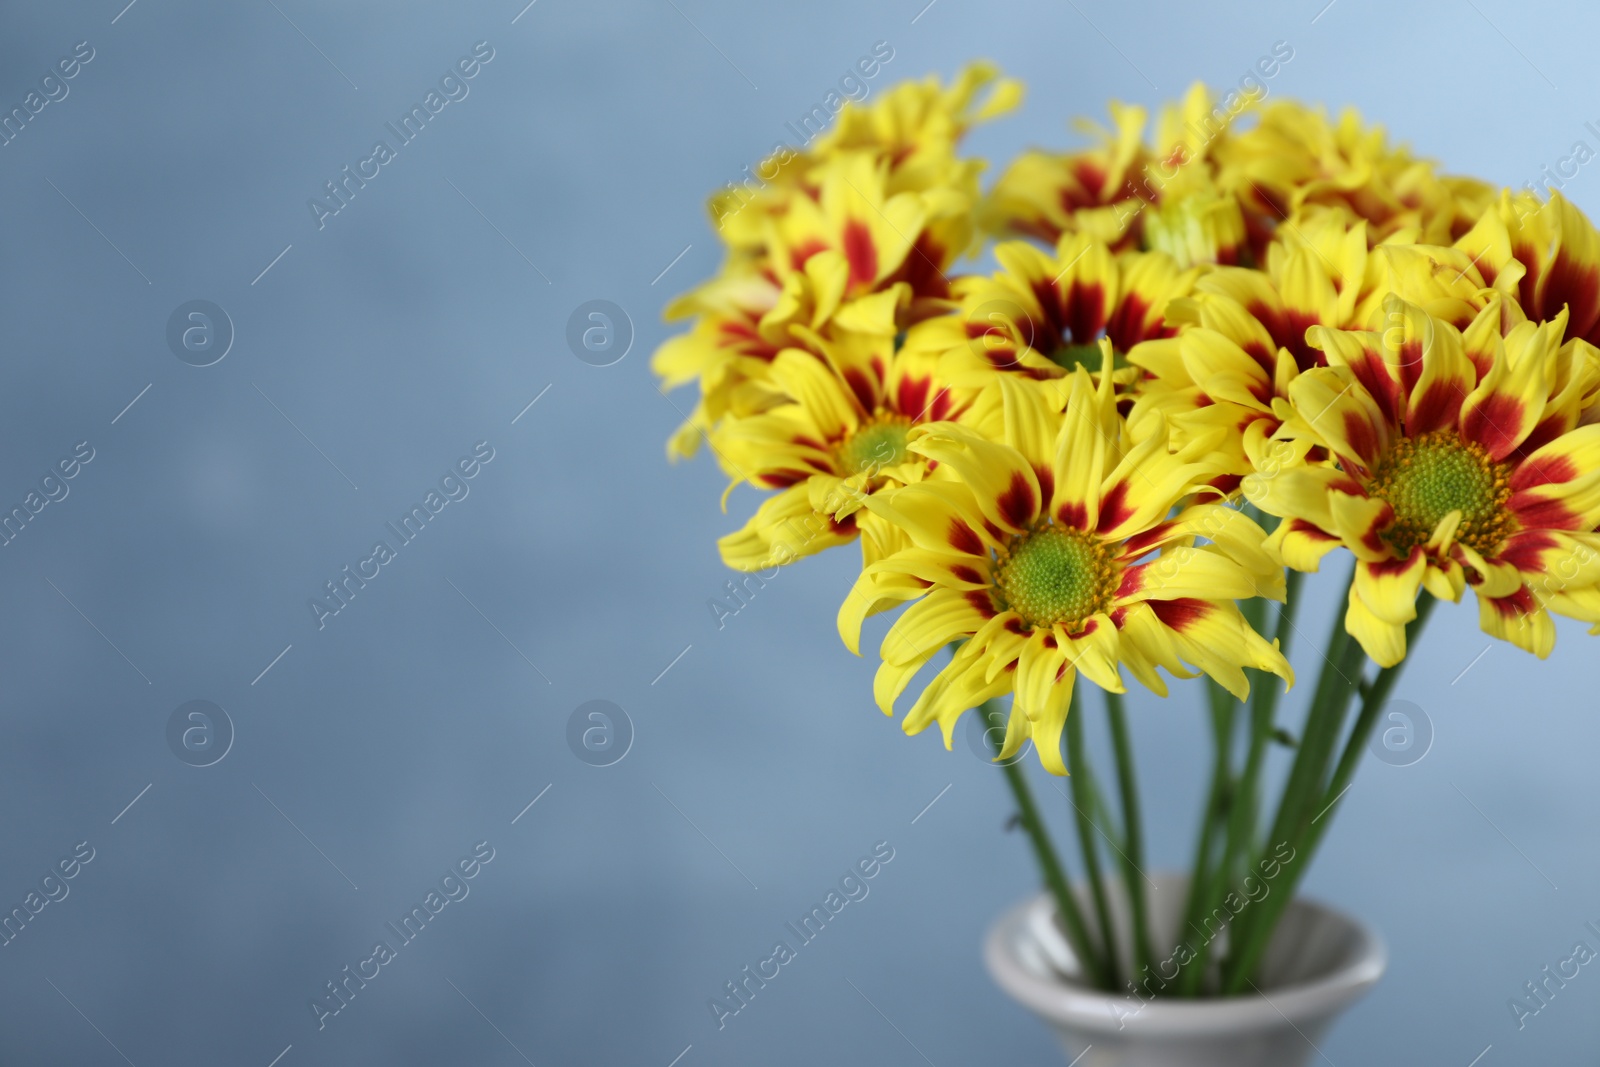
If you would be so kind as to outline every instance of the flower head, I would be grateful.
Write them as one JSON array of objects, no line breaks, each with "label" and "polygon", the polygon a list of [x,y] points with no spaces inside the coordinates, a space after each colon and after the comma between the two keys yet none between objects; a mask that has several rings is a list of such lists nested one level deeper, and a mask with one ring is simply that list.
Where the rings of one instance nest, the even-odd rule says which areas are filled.
[{"label": "flower head", "polygon": [[[1076,125],[1096,142],[1090,148],[1063,153],[1025,152],[1000,176],[985,207],[985,225],[995,233],[1028,236],[1055,245],[1064,234],[1081,233],[1095,237],[1120,250],[1147,248],[1148,208],[1172,205],[1193,194],[1203,194],[1214,188],[1206,158],[1212,146],[1226,137],[1233,120],[1256,102],[1254,98],[1232,99],[1227,107],[1217,103],[1205,87],[1196,83],[1181,103],[1164,108],[1155,125],[1153,146],[1144,142],[1149,116],[1147,108],[1111,102],[1111,128],[1081,118]],[[1165,220],[1170,235],[1177,216]]]},{"label": "flower head", "polygon": [[781,350],[799,347],[822,357],[822,343],[860,335],[892,338],[898,330],[950,306],[950,282],[946,273],[971,241],[970,198],[952,189],[888,194],[886,163],[860,152],[833,159],[819,174],[820,185],[811,193],[795,193],[784,212],[765,219],[761,249],[735,253],[721,275],[670,305],[668,318],[695,317],[691,331],[663,343],[652,363],[668,388],[697,381],[702,400],[669,444],[669,456],[692,456],[701,438],[725,418],[758,414],[785,398],[770,374],[771,361]]},{"label": "flower head", "polygon": [[1165,306],[1166,330],[1132,348],[1127,360],[1142,372],[1132,418],[1139,419],[1154,411],[1169,420],[1175,446],[1184,447],[1197,440],[1220,437],[1217,447],[1228,460],[1228,474],[1239,477],[1260,465],[1281,420],[1275,406],[1301,372],[1324,363],[1323,355],[1304,340],[1309,326],[1352,327],[1369,319],[1382,295],[1372,288],[1365,224],[1333,210],[1308,211],[1298,224],[1288,226],[1266,251],[1264,270],[1219,266],[1198,277],[1191,295],[1178,297]]},{"label": "flower head", "polygon": [[735,250],[761,252],[768,239],[767,222],[785,216],[798,197],[816,198],[826,181],[827,171],[836,160],[849,156],[865,156],[883,168],[887,195],[957,189],[974,201],[978,195],[978,177],[985,164],[957,156],[958,145],[972,127],[1015,109],[1022,97],[1021,83],[1001,77],[993,64],[976,61],[945,86],[932,77],[891,87],[870,104],[835,97],[837,116],[831,126],[801,146],[777,145],[771,156],[746,171],[747,181],[729,184],[710,199],[709,210],[720,237]]},{"label": "flower head", "polygon": [[[906,344],[941,356],[941,368],[951,381],[975,387],[992,385],[996,375],[1018,375],[1035,379],[1061,379],[1079,366],[1100,370],[1102,338],[1110,341],[1118,367],[1127,367],[1125,355],[1142,341],[1173,334],[1162,315],[1170,299],[1190,292],[1200,271],[1180,269],[1171,257],[1161,252],[1115,254],[1103,242],[1083,234],[1067,234],[1052,255],[1022,241],[1001,243],[994,251],[1002,269],[992,276],[959,278],[954,288],[961,301],[954,315],[934,319],[915,327]],[[1130,371],[1121,377],[1130,382],[1136,374]]]},{"label": "flower head", "polygon": [[1159,694],[1167,692],[1158,667],[1184,678],[1203,671],[1242,698],[1248,689],[1243,666],[1291,676],[1282,655],[1247,625],[1234,598],[1283,597],[1283,573],[1264,549],[1264,532],[1238,510],[1195,499],[1215,472],[1211,463],[1169,453],[1164,434],[1136,439],[1116,409],[1110,374],[1095,380],[1081,366],[1073,374],[1064,414],[1050,399],[1054,392],[1008,376],[996,383],[1004,398],[1002,430],[991,439],[949,424],[912,433],[908,448],[940,465],[934,477],[866,500],[866,507],[903,532],[907,545],[865,569],[840,612],[840,634],[855,651],[863,618],[902,601],[913,601],[884,637],[875,691],[886,714],[912,678],[945,644],[962,642],[950,663],[929,682],[903,721],[906,732],[915,734],[937,720],[949,745],[959,715],[987,699],[1012,692],[1014,701],[1002,755],[1011,756],[1031,737],[1047,769],[1064,775],[1058,744],[1078,672],[1110,691],[1123,692],[1122,667]]},{"label": "flower head", "polygon": [[1389,146],[1383,127],[1366,125],[1354,109],[1347,109],[1333,122],[1323,109],[1277,99],[1261,108],[1258,122],[1251,128],[1219,142],[1212,153],[1219,185],[1238,196],[1254,232],[1269,233],[1283,219],[1293,217],[1308,205],[1336,206],[1369,223],[1374,242],[1406,230],[1426,243],[1446,246],[1468,230],[1492,199],[1492,187],[1474,180],[1441,176],[1433,162],[1413,156],[1404,146]]},{"label": "flower head", "polygon": [[772,365],[773,383],[790,399],[757,416],[729,420],[710,435],[715,451],[733,480],[728,491],[742,482],[777,493],[765,500],[744,527],[718,541],[725,564],[743,571],[766,569],[862,536],[866,560],[878,559],[896,539],[877,516],[859,511],[866,498],[884,489],[922,480],[928,461],[908,448],[912,430],[959,416],[969,399],[940,384],[933,361],[908,353],[892,354],[892,340],[857,337],[845,345],[816,340],[826,359],[795,348],[779,353]]},{"label": "flower head", "polygon": [[971,63],[946,87],[933,77],[896,84],[869,106],[848,101],[839,112],[837,123],[818,140],[815,151],[824,156],[843,152],[872,151],[893,161],[896,185],[927,188],[944,180],[937,173],[925,177],[924,166],[944,167],[951,151],[973,126],[1008,113],[1021,103],[1024,89],[1019,81],[1001,77],[996,65],[982,61]]},{"label": "flower head", "polygon": [[1378,665],[1393,666],[1406,655],[1404,625],[1415,617],[1419,588],[1455,602],[1470,585],[1478,597],[1482,629],[1543,657],[1552,650],[1555,635],[1550,610],[1600,624],[1600,487],[1600,426],[1578,426],[1589,376],[1587,351],[1562,343],[1565,314],[1543,324],[1523,321],[1502,337],[1498,297],[1463,331],[1395,295],[1385,301],[1383,332],[1312,328],[1309,339],[1329,363],[1301,374],[1290,386],[1280,437],[1329,451],[1333,464],[1296,466],[1244,479],[1243,493],[1263,510],[1283,518],[1272,543],[1292,568],[1315,571],[1326,552],[1343,544],[1357,558],[1345,626]]},{"label": "flower head", "polygon": [[1556,190],[1543,202],[1530,192],[1516,194],[1506,191],[1483,215],[1476,226],[1457,242],[1457,248],[1473,256],[1479,270],[1487,280],[1513,292],[1522,314],[1537,322],[1552,320],[1565,309],[1567,315],[1565,337],[1600,345],[1600,234],[1591,222]]}]

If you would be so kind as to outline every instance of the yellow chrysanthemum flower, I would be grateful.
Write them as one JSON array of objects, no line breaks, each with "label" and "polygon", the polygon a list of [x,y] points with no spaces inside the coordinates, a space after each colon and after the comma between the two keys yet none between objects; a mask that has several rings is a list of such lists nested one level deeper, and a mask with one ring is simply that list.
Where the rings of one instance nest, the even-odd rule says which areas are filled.
[{"label": "yellow chrysanthemum flower", "polygon": [[[1083,234],[1064,235],[1053,256],[1026,242],[1005,242],[994,248],[1001,270],[991,276],[958,278],[954,290],[960,301],[956,314],[927,321],[913,330],[906,345],[941,356],[941,371],[950,382],[973,387],[991,384],[997,374],[1016,374],[1038,379],[1061,378],[1081,364],[1099,370],[1102,338],[1110,341],[1120,367],[1125,354],[1144,340],[1171,335],[1162,314],[1170,299],[1189,293],[1200,271],[1180,269],[1170,256],[1158,252],[1115,255],[1103,242]],[[1135,376],[1131,371],[1121,376],[1127,382]]]},{"label": "yellow chrysanthemum flower", "polygon": [[944,272],[968,249],[972,239],[971,198],[957,189],[941,188],[919,192],[889,193],[887,165],[864,153],[838,158],[825,168],[816,197],[796,197],[784,214],[769,220],[766,245],[769,268],[780,281],[806,269],[815,255],[830,250],[840,255],[819,283],[842,304],[874,294],[895,293],[890,302],[904,301],[903,325],[948,307],[949,281]]},{"label": "yellow chrysanthemum flower", "polygon": [[1578,426],[1586,374],[1574,365],[1575,347],[1563,345],[1564,314],[1542,325],[1523,321],[1502,338],[1498,297],[1463,332],[1394,295],[1386,300],[1383,332],[1311,328],[1310,339],[1330,365],[1304,372],[1291,384],[1282,436],[1300,445],[1326,448],[1337,461],[1334,466],[1296,466],[1245,478],[1242,491],[1261,509],[1284,519],[1271,540],[1290,568],[1315,571],[1326,552],[1342,544],[1357,558],[1345,626],[1378,665],[1393,666],[1405,656],[1405,624],[1414,618],[1419,588],[1456,602],[1469,584],[1478,596],[1482,629],[1543,657],[1552,650],[1555,634],[1550,611],[1600,624],[1600,484],[1600,426]]},{"label": "yellow chrysanthemum flower", "polygon": [[1474,180],[1441,176],[1432,162],[1412,156],[1406,147],[1389,147],[1383,127],[1364,125],[1354,109],[1345,109],[1337,123],[1330,122],[1325,110],[1279,99],[1264,106],[1254,127],[1219,142],[1211,151],[1219,186],[1239,198],[1248,216],[1269,230],[1309,205],[1339,206],[1371,224],[1370,235],[1377,241],[1409,227],[1424,242],[1446,246],[1469,229],[1492,199],[1492,187]]},{"label": "yellow chrysanthemum flower", "polygon": [[1024,91],[1021,82],[1001,76],[998,66],[980,60],[970,64],[946,87],[933,77],[899,83],[885,92],[871,105],[847,103],[840,112],[836,123],[817,141],[816,150],[819,155],[865,151],[879,152],[894,162],[894,180],[903,188],[928,188],[943,178],[935,171],[932,180],[919,186],[916,180],[930,161],[936,168],[945,166],[945,158],[972,127],[1013,111],[1022,101]]},{"label": "yellow chrysanthemum flower", "polygon": [[[1075,761],[1085,756],[1072,710],[1079,673],[1106,691],[1121,804],[1126,886],[1137,891],[1143,841],[1123,702],[1124,672],[1164,697],[1168,678],[1205,675],[1243,701],[1256,680],[1242,770],[1230,763],[1240,718],[1212,693],[1218,751],[1189,910],[1206,914],[1258,840],[1288,840],[1298,852],[1281,895],[1235,922],[1212,960],[1203,948],[1179,982],[1178,995],[1248,989],[1298,879],[1349,784],[1405,657],[1435,602],[1475,590],[1483,630],[1543,657],[1553,650],[1556,614],[1600,627],[1600,234],[1560,193],[1497,192],[1478,180],[1447,176],[1357,116],[1274,100],[1259,79],[1218,100],[1200,84],[1158,112],[1117,104],[1084,151],[1024,153],[982,197],[983,162],[957,152],[968,127],[1014,106],[1022,90],[980,63],[946,86],[932,80],[885,90],[871,106],[844,106],[830,132],[777,152],[750,182],[714,196],[711,210],[729,255],[719,277],[673,305],[694,326],[659,349],[654,365],[669,387],[697,381],[702,397],[670,448],[685,455],[704,437],[731,482],[768,494],[747,523],[718,543],[729,566],[757,571],[857,540],[863,566],[837,617],[841,637],[856,653],[867,617],[901,608],[882,640],[873,696],[886,715],[913,689],[902,727],[913,735],[938,722],[948,749],[963,712],[1011,696],[1002,759],[1035,742],[1048,771],[1064,775],[1063,730]],[[1276,721],[1277,681],[1249,678],[1251,669],[1293,678],[1278,643],[1260,636],[1253,596],[1286,601],[1276,632],[1293,629],[1298,577],[1340,546],[1354,556],[1353,578],[1276,812],[1266,823],[1246,804],[1216,833],[1228,797],[1257,797]],[[1092,982],[1114,989],[1123,960],[1112,939],[1096,946],[1023,782],[1007,775],[1067,930]],[[1093,789],[1078,775],[1074,798],[1099,929],[1106,930],[1114,900],[1097,862]],[[980,236],[1025,238],[998,244],[991,276],[950,276]],[[1137,950],[1150,940],[1142,894],[1125,897]],[[1267,535],[1256,509],[1280,520]]]},{"label": "yellow chrysanthemum flower", "polygon": [[798,348],[780,352],[770,367],[773,383],[792,400],[755,417],[730,420],[711,434],[717,453],[735,478],[728,491],[742,482],[777,492],[765,501],[742,529],[718,541],[725,564],[747,572],[780,565],[862,536],[864,558],[871,563],[898,541],[876,516],[859,510],[873,492],[921,480],[927,470],[926,458],[907,449],[912,429],[958,417],[969,401],[940,384],[933,361],[905,353],[892,355],[892,342],[853,337],[848,344],[817,343],[828,353],[826,361]]},{"label": "yellow chrysanthemum flower", "polygon": [[1033,151],[1022,154],[1001,174],[984,205],[984,227],[995,234],[1031,237],[1053,245],[1066,233],[1086,232],[1120,248],[1137,242],[1137,235],[1130,233],[1145,205],[1127,178],[1143,158],[1142,133],[1147,113],[1143,108],[1112,103],[1114,131],[1108,132],[1090,124],[1089,128],[1101,143],[1082,151],[1060,154]]},{"label": "yellow chrysanthemum flower", "polygon": [[821,356],[814,337],[858,333],[892,337],[898,329],[952,306],[947,271],[971,240],[970,198],[952,190],[887,194],[885,165],[862,153],[832,160],[815,195],[796,195],[785,214],[766,219],[763,252],[737,254],[723,274],[668,307],[667,318],[697,316],[692,331],[663,343],[652,363],[668,389],[696,380],[702,400],[668,445],[670,457],[693,455],[701,437],[725,417],[759,413],[783,397],[768,375],[771,361],[785,347],[806,347]]},{"label": "yellow chrysanthemum flower", "polygon": [[1565,338],[1600,345],[1600,234],[1591,222],[1556,190],[1543,202],[1528,192],[1516,194],[1506,191],[1483,215],[1476,226],[1456,243],[1456,247],[1473,258],[1483,276],[1501,288],[1511,288],[1504,280],[1509,276],[1521,311],[1534,322],[1550,321],[1565,308],[1567,315]]},{"label": "yellow chrysanthemum flower", "polygon": [[[1514,260],[1497,271],[1483,271],[1464,248],[1409,244],[1412,231],[1397,232],[1368,251],[1369,224],[1341,207],[1310,207],[1282,226],[1266,249],[1264,270],[1216,267],[1197,280],[1194,295],[1169,303],[1165,316],[1177,335],[1144,343],[1129,354],[1129,362],[1143,370],[1132,418],[1158,411],[1170,421],[1176,448],[1220,432],[1219,451],[1233,458],[1237,475],[1299,461],[1305,453],[1274,439],[1292,383],[1304,371],[1327,364],[1325,355],[1306,340],[1311,326],[1363,330],[1381,327],[1385,301],[1395,294],[1463,330],[1493,301],[1499,301],[1503,333],[1524,319],[1512,297],[1523,268]],[[1600,379],[1585,394],[1600,393]]]},{"label": "yellow chrysanthemum flower", "polygon": [[1335,210],[1309,211],[1297,224],[1285,227],[1266,249],[1264,270],[1218,266],[1204,273],[1194,284],[1195,292],[1165,305],[1167,331],[1132,348],[1127,360],[1144,373],[1131,417],[1136,420],[1157,412],[1170,421],[1175,447],[1221,434],[1220,452],[1231,458],[1228,474],[1241,476],[1257,466],[1281,420],[1275,406],[1301,372],[1324,362],[1322,354],[1306,343],[1306,330],[1315,324],[1343,328],[1364,325],[1375,313],[1383,294],[1372,287],[1365,223]]},{"label": "yellow chrysanthemum flower", "polygon": [[[1180,104],[1165,106],[1157,122],[1154,148],[1143,143],[1149,112],[1143,107],[1111,102],[1111,130],[1083,118],[1075,124],[1095,142],[1089,149],[1064,153],[1026,152],[1001,174],[983,209],[984,225],[990,232],[1032,237],[1055,245],[1065,233],[1091,234],[1120,250],[1146,247],[1147,208],[1173,203],[1215,188],[1206,158],[1212,147],[1226,138],[1234,119],[1248,111],[1254,100],[1237,101],[1237,109],[1219,108],[1204,85],[1196,83]],[[1168,231],[1210,221],[1192,209],[1187,221],[1171,214],[1164,222]],[[1233,256],[1238,249],[1222,248],[1220,255]]]},{"label": "yellow chrysanthemum flower", "polygon": [[710,198],[708,208],[719,235],[731,248],[760,251],[767,239],[766,222],[785,215],[798,196],[816,197],[825,181],[824,172],[831,162],[841,156],[866,155],[884,165],[888,194],[956,189],[976,201],[982,161],[960,159],[955,152],[969,128],[1009,112],[1020,103],[1023,88],[1017,81],[1001,78],[992,63],[971,63],[946,87],[933,77],[895,85],[869,104],[846,101],[832,126],[805,148],[782,145],[753,169],[758,181],[730,185]]},{"label": "yellow chrysanthemum flower", "polygon": [[1109,373],[1097,384],[1081,366],[1074,373],[1064,415],[1050,399],[1051,392],[1025,381],[1002,377],[1004,430],[995,441],[949,425],[912,433],[908,449],[940,464],[937,477],[866,500],[866,507],[904,532],[908,545],[864,571],[839,613],[840,633],[854,652],[864,617],[901,601],[914,600],[885,636],[875,687],[877,703],[888,714],[910,680],[945,644],[963,642],[951,661],[924,689],[902,724],[913,735],[937,720],[948,746],[962,712],[1007,692],[1015,695],[1002,756],[1014,755],[1030,737],[1051,773],[1066,774],[1058,746],[1077,672],[1110,691],[1124,691],[1120,667],[1163,696],[1167,689],[1156,669],[1191,678],[1198,668],[1242,698],[1249,691],[1244,666],[1292,677],[1278,649],[1253,632],[1233,601],[1238,597],[1283,597],[1283,571],[1264,549],[1265,534],[1248,517],[1222,504],[1192,502],[1216,471],[1209,463],[1169,454],[1163,435],[1136,441],[1117,411]]}]

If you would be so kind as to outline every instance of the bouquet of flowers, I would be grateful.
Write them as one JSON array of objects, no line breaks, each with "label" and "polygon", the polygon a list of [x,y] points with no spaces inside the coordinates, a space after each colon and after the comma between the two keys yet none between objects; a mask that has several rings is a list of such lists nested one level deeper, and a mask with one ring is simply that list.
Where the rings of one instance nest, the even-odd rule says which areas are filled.
[{"label": "bouquet of flowers", "polygon": [[[1554,613],[1600,625],[1600,233],[1569,202],[1443,175],[1358,119],[1237,91],[1218,101],[1200,85],[1153,121],[1143,107],[1115,105],[1085,150],[1024,153],[984,192],[981,161],[960,154],[964,133],[1018,105],[1022,87],[978,63],[953,80],[901,84],[870,107],[846,105],[825,137],[762,163],[761,182],[727,187],[710,204],[727,256],[720,274],[667,309],[691,324],[654,356],[665,387],[697,383],[700,400],[668,449],[677,458],[706,445],[732,481],[767,494],[747,523],[718,542],[729,567],[754,572],[857,541],[863,566],[838,615],[839,635],[853,652],[869,615],[902,608],[880,644],[874,698],[889,716],[915,678],[920,688],[901,721],[908,735],[938,723],[947,747],[963,713],[985,715],[1064,931],[1092,984],[1115,990],[1152,961],[1138,793],[1122,695],[1129,678],[1165,697],[1171,678],[1205,677],[1215,751],[1187,893],[1190,918],[1218,914],[1240,877],[1271,861],[1283,890],[1233,917],[1227,936],[1181,956],[1173,993],[1236,994],[1254,980],[1268,941],[1352,777],[1407,654],[1435,603],[1474,594],[1483,631],[1543,658],[1555,644]],[[1334,620],[1305,718],[1292,733],[1277,720],[1302,581],[1332,553],[1350,572],[1346,610]],[[1069,776],[1088,895],[1077,897],[1014,760],[1030,742],[1048,772]],[[1101,692],[1116,759],[1108,776],[1085,761],[1079,676]],[[1292,765],[1276,799],[1265,796],[1264,765],[1275,741],[1293,746]],[[1126,892],[1132,944],[1115,944],[1109,897]],[[958,260],[987,249],[998,270],[957,275]]]}]

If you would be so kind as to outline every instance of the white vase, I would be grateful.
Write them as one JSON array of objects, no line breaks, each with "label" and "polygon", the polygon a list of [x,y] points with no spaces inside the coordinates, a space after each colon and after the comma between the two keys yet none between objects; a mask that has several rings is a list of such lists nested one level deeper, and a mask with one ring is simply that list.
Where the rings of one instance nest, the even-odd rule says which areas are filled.
[{"label": "white vase", "polygon": [[[1379,980],[1386,966],[1386,950],[1380,938],[1367,925],[1317,902],[1298,897],[1288,905],[1264,956],[1257,989],[1240,996],[1194,999],[1107,993],[1078,982],[1081,967],[1056,923],[1054,902],[1043,893],[1006,912],[992,927],[985,944],[986,965],[1001,988],[1052,1026],[1070,1062],[1079,1067],[1300,1067],[1321,1056],[1317,1047],[1334,1019]],[[1148,887],[1151,933],[1158,955],[1198,941],[1196,931],[1181,932],[1188,880],[1182,875],[1154,875]],[[1112,924],[1120,940],[1121,973],[1127,977],[1128,919],[1121,892],[1112,893]],[[1085,890],[1078,891],[1087,922],[1094,914]]]}]

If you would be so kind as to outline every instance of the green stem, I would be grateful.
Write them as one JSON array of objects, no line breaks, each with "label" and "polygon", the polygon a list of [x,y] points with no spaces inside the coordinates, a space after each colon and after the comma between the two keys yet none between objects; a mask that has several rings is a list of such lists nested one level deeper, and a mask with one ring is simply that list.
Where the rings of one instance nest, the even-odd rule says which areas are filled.
[{"label": "green stem", "polygon": [[[1218,877],[1212,880],[1209,905],[1213,909],[1225,899],[1230,880],[1251,871],[1253,838],[1260,810],[1260,780],[1274,727],[1277,702],[1282,691],[1282,680],[1262,672],[1253,672],[1249,742],[1244,767],[1238,779],[1228,817],[1227,837]],[[1274,632],[1280,651],[1286,655],[1304,574],[1290,570],[1286,578],[1286,597],[1279,610]],[[1206,941],[1198,952],[1196,972],[1202,974],[1214,942]]]},{"label": "green stem", "polygon": [[[1325,811],[1341,797],[1353,778],[1358,763],[1390,693],[1397,682],[1405,661],[1404,657],[1396,666],[1381,669],[1365,693],[1362,708],[1324,795],[1324,804],[1321,810]],[[1408,656],[1438,601],[1431,595],[1424,592],[1416,605],[1416,616],[1406,627],[1407,654]]]},{"label": "green stem", "polygon": [[1345,630],[1343,613],[1336,609],[1324,656],[1324,662],[1288,780],[1285,786],[1268,839],[1260,844],[1256,854],[1293,837],[1306,807],[1320,790],[1326,771],[1328,755],[1337,738],[1350,698],[1356,691],[1365,659],[1361,647]]},{"label": "green stem", "polygon": [[[1237,817],[1230,823],[1229,849],[1231,853],[1246,863],[1252,844],[1250,836],[1258,822],[1261,798],[1260,779],[1266,755],[1274,730],[1277,704],[1284,687],[1283,680],[1261,673],[1251,696],[1252,729],[1245,770],[1242,775],[1240,793],[1243,801]],[[1291,570],[1286,574],[1286,597],[1280,607],[1273,636],[1281,654],[1287,657],[1295,629],[1294,620],[1297,614],[1304,577],[1302,572]]]},{"label": "green stem", "polygon": [[[1215,842],[1215,832],[1226,816],[1232,787],[1231,774],[1231,747],[1235,701],[1231,694],[1208,677],[1206,684],[1213,729],[1213,761],[1212,779],[1191,874],[1185,910],[1185,922],[1181,936],[1187,940],[1190,930],[1196,929],[1208,905],[1208,896],[1214,874],[1211,865]],[[1181,996],[1193,996],[1198,992],[1204,969],[1192,959],[1179,978],[1177,992]]]},{"label": "green stem", "polygon": [[1135,975],[1143,968],[1150,968],[1155,960],[1149,937],[1147,894],[1145,888],[1143,828],[1131,741],[1121,694],[1105,691],[1105,702],[1116,759],[1123,814],[1124,833],[1122,851],[1125,889],[1129,899],[1132,918],[1134,947],[1132,969]]},{"label": "green stem", "polygon": [[[1234,779],[1230,797],[1230,806],[1226,815],[1227,835],[1224,840],[1221,868],[1226,877],[1217,881],[1214,896],[1219,903],[1227,891],[1227,886],[1237,882],[1241,868],[1248,858],[1242,855],[1234,827],[1239,818],[1251,818],[1250,796],[1244,789],[1250,749],[1254,744],[1254,729],[1258,718],[1259,702],[1263,695],[1269,693],[1275,698],[1280,681],[1266,673],[1245,667],[1244,672],[1251,690],[1238,709],[1246,731],[1245,764]],[[1268,601],[1259,596],[1242,603],[1241,611],[1251,629],[1258,634],[1267,634],[1266,618]],[[1248,511],[1258,523],[1263,520],[1252,506]],[[1281,628],[1282,616],[1280,611],[1278,622]]]},{"label": "green stem", "polygon": [[1081,850],[1100,928],[1104,950],[1103,961],[1108,991],[1120,988],[1118,977],[1117,944],[1096,844],[1090,810],[1094,803],[1087,767],[1082,717],[1078,709],[1078,692],[1075,686],[1071,699],[1066,724],[1068,752],[1069,781]]},{"label": "green stem", "polygon": [[[1224,987],[1225,995],[1238,993],[1250,982],[1282,914],[1289,903],[1331,821],[1329,817],[1351,783],[1362,754],[1382,710],[1406,663],[1404,658],[1394,666],[1381,669],[1363,695],[1362,707],[1328,783],[1317,793],[1318,811],[1288,839],[1295,845],[1292,857],[1283,863],[1278,883],[1263,903],[1233,964]],[[1411,652],[1436,602],[1426,591],[1416,604],[1416,616],[1406,627],[1407,653]]]},{"label": "green stem", "polygon": [[[1262,862],[1268,849],[1279,849],[1291,843],[1304,819],[1304,810],[1325,779],[1330,750],[1335,743],[1351,696],[1356,690],[1364,657],[1360,647],[1345,630],[1343,612],[1336,609],[1322,655],[1323,663],[1287,781],[1282,790],[1275,815],[1266,838],[1256,843],[1251,853],[1249,867],[1253,870]],[[1240,946],[1250,941],[1265,909],[1251,908],[1236,922],[1230,939],[1231,955],[1236,955]],[[1354,560],[1344,589],[1354,581]]]},{"label": "green stem", "polygon": [[[1046,885],[1054,899],[1066,933],[1090,984],[1102,987],[1107,985],[1104,970],[1089,934],[1081,912],[1071,892],[1061,863],[1041,818],[1019,761],[1004,764],[1003,770],[1018,807],[1020,823],[1029,838]],[[977,710],[990,727],[1004,728],[1005,714],[992,699]],[[998,754],[1000,744],[996,740],[995,745]]]},{"label": "green stem", "polygon": [[[1307,821],[1315,815],[1314,805],[1321,796],[1332,753],[1343,727],[1351,698],[1358,690],[1365,658],[1360,644],[1343,631],[1342,624],[1336,639],[1332,640],[1300,740],[1298,750],[1268,836],[1259,843],[1252,856],[1252,870],[1264,862],[1269,849],[1275,856],[1284,847],[1294,845]],[[1231,943],[1236,950],[1262,936],[1260,929],[1275,922],[1274,908],[1251,908],[1236,925]],[[1336,613],[1342,623],[1342,613]]]}]

